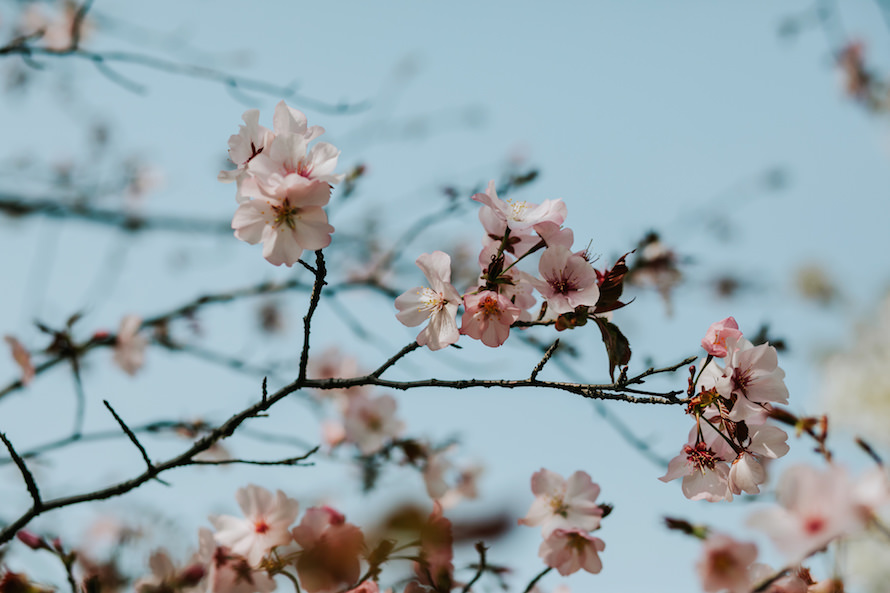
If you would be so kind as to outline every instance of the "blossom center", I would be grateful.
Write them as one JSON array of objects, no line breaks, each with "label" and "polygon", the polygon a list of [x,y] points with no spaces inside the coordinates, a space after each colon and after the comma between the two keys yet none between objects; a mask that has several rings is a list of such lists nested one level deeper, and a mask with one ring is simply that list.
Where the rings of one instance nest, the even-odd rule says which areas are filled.
[{"label": "blossom center", "polygon": [[704,474],[705,470],[713,470],[717,462],[722,460],[704,443],[697,443],[694,447],[686,445],[684,451],[687,456],[687,463],[693,466],[693,468]]},{"label": "blossom center", "polygon": [[267,533],[270,529],[269,525],[264,519],[260,519],[254,522],[254,528],[255,532],[259,534],[263,534]]},{"label": "blossom center", "polygon": [[568,514],[569,506],[566,504],[561,496],[551,497],[550,503],[551,509],[554,515],[558,515],[564,518],[566,518]]},{"label": "blossom center", "polygon": [[510,200],[506,200],[510,210],[510,218],[514,221],[520,222],[524,219],[525,213],[528,209],[529,205],[527,201],[514,202]]},{"label": "blossom center", "polygon": [[432,288],[425,287],[419,292],[421,304],[420,311],[429,311],[431,316],[435,312],[442,310],[446,304],[447,301],[442,294],[431,289]]},{"label": "blossom center", "polygon": [[295,221],[298,217],[299,208],[291,206],[287,197],[279,204],[272,204],[271,207],[275,215],[272,223],[274,227],[278,228],[285,225],[292,230],[295,228]]},{"label": "blossom center", "polygon": [[500,316],[501,313],[497,298],[490,295],[488,295],[480,301],[479,305],[484,317],[488,318],[494,316]]},{"label": "blossom center", "polygon": [[818,534],[820,532],[825,528],[826,522],[823,516],[813,516],[806,519],[803,524],[804,530],[807,534],[812,535]]}]

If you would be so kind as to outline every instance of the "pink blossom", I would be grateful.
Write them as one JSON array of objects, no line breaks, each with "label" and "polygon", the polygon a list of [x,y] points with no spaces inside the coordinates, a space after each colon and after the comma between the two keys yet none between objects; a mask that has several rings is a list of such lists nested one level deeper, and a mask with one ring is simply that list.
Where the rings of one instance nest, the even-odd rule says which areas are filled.
[{"label": "pink blossom", "polygon": [[398,436],[404,427],[403,423],[395,417],[396,403],[395,399],[388,395],[383,395],[373,399],[363,394],[350,399],[344,418],[346,440],[356,445],[363,455],[369,455],[381,450],[387,441]]},{"label": "pink blossom", "polygon": [[134,376],[144,364],[145,351],[148,341],[146,337],[139,334],[142,323],[141,317],[134,315],[126,315],[122,319],[115,343],[113,359],[116,364],[129,375]]},{"label": "pink blossom", "polygon": [[319,250],[329,245],[334,228],[328,224],[327,216],[322,207],[329,202],[329,187],[325,182],[313,181],[297,175],[287,178],[270,193],[267,188],[250,179],[245,180],[241,187],[244,194],[254,198],[242,202],[236,211],[232,221],[235,237],[250,244],[263,243],[263,255],[271,264],[291,266],[298,261],[304,249]]},{"label": "pink blossom", "polygon": [[784,381],[785,372],[778,366],[776,349],[768,344],[756,346],[742,338],[737,342],[730,338],[727,342],[729,353],[723,376],[717,383],[716,389],[726,398],[736,395],[737,399],[728,419],[735,421],[740,421],[763,412],[764,403],[788,403],[788,391]]},{"label": "pink blossom", "polygon": [[485,193],[473,194],[472,199],[492,209],[498,219],[503,220],[512,231],[522,231],[529,228],[538,223],[546,221],[552,222],[558,225],[563,223],[567,213],[565,205],[561,199],[555,200],[546,200],[540,205],[524,202],[504,201],[497,197],[494,180],[490,182]]},{"label": "pink blossom", "polygon": [[276,589],[276,582],[264,572],[255,570],[244,557],[233,553],[228,547],[218,545],[209,529],[199,529],[199,551],[196,559],[204,565],[206,574],[205,581],[207,593],[269,593]]},{"label": "pink blossom", "polygon": [[360,554],[364,545],[364,536],[357,526],[345,522],[345,517],[334,509],[326,507],[312,507],[307,510],[300,524],[292,530],[293,539],[302,549],[297,559],[296,568],[303,589],[309,593],[338,590],[357,581],[360,575]]},{"label": "pink blossom", "polygon": [[731,593],[747,593],[751,584],[749,572],[750,567],[757,557],[757,547],[752,543],[744,543],[722,534],[711,534],[703,544],[702,557],[697,564],[698,573],[701,580],[703,590],[707,593],[714,593],[727,590]]},{"label": "pink blossom", "polygon": [[472,338],[480,340],[489,347],[497,347],[503,344],[509,335],[510,327],[519,318],[521,310],[506,297],[495,292],[486,290],[475,294],[464,295],[464,302],[465,312],[462,318],[460,333],[468,335]]},{"label": "pink blossom", "polygon": [[19,367],[22,373],[21,384],[26,386],[32,381],[35,376],[36,372],[32,362],[30,354],[17,338],[7,334],[4,338],[10,347],[13,359]]},{"label": "pink blossom", "polygon": [[239,126],[239,133],[230,137],[228,141],[229,149],[228,153],[230,161],[236,165],[236,169],[229,171],[221,171],[218,176],[218,180],[225,183],[233,181],[239,181],[244,178],[249,162],[263,151],[274,137],[273,132],[259,124],[259,109],[250,109],[243,113],[242,118],[244,125]]},{"label": "pink blossom", "polygon": [[548,309],[559,314],[571,312],[578,306],[595,306],[599,297],[599,290],[596,273],[587,260],[580,255],[571,253],[567,247],[555,246],[546,250],[540,259],[539,268],[543,281],[535,278],[529,279],[548,303]]},{"label": "pink blossom", "polygon": [[417,335],[417,343],[422,346],[426,345],[432,350],[437,350],[454,343],[460,338],[456,322],[457,310],[461,302],[461,297],[450,283],[451,271],[451,261],[450,256],[440,251],[435,251],[431,254],[423,254],[417,258],[416,263],[424,273],[431,287],[415,287],[396,298],[395,305],[399,312],[396,316],[399,321],[410,328],[429,320],[429,324]]},{"label": "pink blossom", "polygon": [[244,488],[239,489],[236,494],[236,499],[245,517],[244,519],[226,515],[215,515],[208,518],[218,531],[214,536],[218,543],[231,549],[233,553],[245,557],[251,566],[256,566],[272,548],[290,543],[291,535],[288,529],[295,520],[298,513],[299,504],[296,500],[289,498],[279,489],[273,499],[272,493],[261,487],[251,484]]},{"label": "pink blossom", "polygon": [[519,520],[520,524],[532,526],[542,525],[542,535],[546,537],[557,528],[591,531],[599,527],[603,511],[596,502],[600,489],[584,471],[576,471],[566,480],[556,473],[543,468],[532,476],[531,483],[532,492],[536,497],[525,517]]},{"label": "pink blossom", "polygon": [[602,569],[602,563],[597,553],[605,549],[605,543],[599,538],[595,537],[580,529],[567,529],[557,528],[550,533],[542,543],[539,549],[539,555],[549,567],[556,568],[561,575],[566,576],[581,569],[594,574],[599,573]]},{"label": "pink blossom", "polygon": [[738,325],[733,317],[728,317],[712,324],[707,331],[705,336],[702,341],[702,347],[711,355],[720,358],[727,356],[727,339],[737,340],[742,337],[742,332],[738,330]]},{"label": "pink blossom", "polygon": [[573,231],[569,228],[564,228],[554,222],[546,221],[534,225],[534,229],[545,243],[547,248],[560,247],[564,247],[571,250],[574,240],[574,236]]},{"label": "pink blossom", "polygon": [[693,445],[687,444],[681,453],[670,461],[667,473],[658,479],[666,483],[682,476],[682,493],[691,500],[706,500],[710,502],[715,502],[721,500],[732,500],[733,494],[728,482],[729,476],[729,470],[725,460],[718,455],[704,441]]}]

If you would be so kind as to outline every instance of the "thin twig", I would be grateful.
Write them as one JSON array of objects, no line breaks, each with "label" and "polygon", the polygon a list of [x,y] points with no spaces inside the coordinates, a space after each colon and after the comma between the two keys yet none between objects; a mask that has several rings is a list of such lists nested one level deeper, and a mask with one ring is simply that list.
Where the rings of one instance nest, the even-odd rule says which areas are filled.
[{"label": "thin twig", "polygon": [[307,371],[311,328],[311,319],[319,303],[322,289],[325,284],[326,270],[325,262],[323,254],[321,250],[316,250],[316,265],[315,280],[307,312],[303,319],[304,327],[303,345],[301,350],[298,380],[301,382],[305,380]]},{"label": "thin twig", "polygon": [[384,372],[409,353],[419,348],[421,346],[415,341],[404,347],[397,353],[385,362],[383,364],[370,374],[370,377],[379,378]]},{"label": "thin twig", "polygon": [[264,461],[237,459],[205,460],[194,460],[188,465],[218,465],[243,464],[265,466],[280,465],[305,467],[314,465],[314,463],[300,463],[318,451],[320,447],[316,446],[301,456],[272,461]]},{"label": "thin twig", "polygon": [[531,374],[529,378],[532,381],[536,380],[538,375],[555,352],[559,345],[559,339],[556,339],[553,343],[545,352],[543,357],[540,362],[536,365]]},{"label": "thin twig", "polygon": [[[135,434],[116,412],[107,400],[103,400],[103,402],[106,407],[113,416],[129,439],[137,448],[141,454],[144,461],[149,471],[151,472],[156,470],[145,449]],[[160,482],[166,485],[170,485],[159,478],[155,478]]]},{"label": "thin twig", "polygon": [[472,587],[478,580],[486,570],[486,548],[481,541],[476,543],[475,548],[479,555],[479,562],[477,571],[473,577],[463,588],[462,593],[469,593]]},{"label": "thin twig", "polygon": [[539,580],[549,573],[552,569],[551,567],[547,567],[530,581],[523,593],[528,593],[532,590]]},{"label": "thin twig", "polygon": [[0,437],[7,449],[11,457],[21,473],[26,484],[27,489],[32,499],[33,503],[32,509],[41,507],[42,502],[38,487],[34,478],[23,459],[18,454],[12,444],[4,433],[0,432]]}]

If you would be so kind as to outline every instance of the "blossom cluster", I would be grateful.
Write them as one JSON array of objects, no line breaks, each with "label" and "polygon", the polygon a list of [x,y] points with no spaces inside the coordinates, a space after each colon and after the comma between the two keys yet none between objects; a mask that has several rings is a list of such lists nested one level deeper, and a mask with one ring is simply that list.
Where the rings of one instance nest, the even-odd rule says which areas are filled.
[{"label": "blossom cluster", "polygon": [[[787,433],[768,422],[772,405],[788,403],[788,391],[784,383],[784,372],[778,365],[776,349],[768,344],[755,346],[743,336],[735,320],[730,317],[710,326],[701,344],[709,355],[699,365],[698,378],[691,386],[687,413],[695,417],[695,424],[681,453],[671,460],[666,474],[659,479],[666,482],[682,477],[682,490],[687,499],[712,501],[729,500],[741,493],[756,494],[767,478],[765,464],[788,453]],[[722,367],[715,359],[723,359]]]},{"label": "blossom cluster", "polygon": [[[397,317],[403,324],[413,327],[429,321],[417,337],[417,343],[435,351],[455,343],[462,333],[490,347],[500,347],[507,339],[511,329],[517,321],[555,322],[559,330],[585,323],[588,318],[621,307],[616,298],[601,299],[601,287],[610,276],[593,268],[587,250],[572,251],[574,236],[572,230],[561,226],[568,212],[562,199],[546,200],[541,204],[499,199],[493,180],[485,192],[473,195],[472,199],[480,203],[479,219],[484,229],[482,248],[478,259],[480,270],[477,282],[461,295],[451,283],[451,258],[441,251],[421,255],[416,262],[428,280],[429,286],[412,288],[396,298]],[[538,277],[514,267],[523,259],[543,249],[538,264]],[[545,302],[534,316],[531,308],[536,304],[535,290]],[[457,314],[461,305],[464,310],[458,327]]]},{"label": "blossom cluster", "polygon": [[584,471],[577,471],[567,479],[552,471],[543,468],[532,476],[531,486],[535,499],[525,517],[519,520],[520,525],[541,526],[543,541],[539,549],[539,555],[547,566],[556,569],[561,575],[566,576],[582,569],[591,573],[599,573],[603,567],[598,554],[606,548],[603,540],[590,534],[600,528],[601,520],[612,508],[596,503],[601,488]]},{"label": "blossom cluster", "polygon": [[343,180],[344,175],[335,173],[340,151],[327,142],[315,142],[310,149],[309,144],[325,132],[321,126],[308,126],[306,115],[280,101],[275,108],[272,131],[259,124],[259,110],[247,110],[242,117],[244,124],[229,140],[229,158],[236,166],[235,170],[221,171],[217,179],[223,182],[235,182],[238,207],[231,223],[237,238],[251,244],[262,243],[264,259],[275,265],[291,266],[299,260],[304,249],[317,250],[329,246],[334,228],[329,224],[323,207],[329,203],[331,186]]}]

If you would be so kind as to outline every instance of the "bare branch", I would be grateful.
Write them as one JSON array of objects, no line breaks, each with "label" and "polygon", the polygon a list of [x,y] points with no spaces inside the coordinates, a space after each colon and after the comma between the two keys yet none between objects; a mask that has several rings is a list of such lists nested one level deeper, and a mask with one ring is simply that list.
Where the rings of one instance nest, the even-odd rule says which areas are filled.
[{"label": "bare branch", "polygon": [[298,381],[301,382],[305,380],[307,371],[311,328],[311,319],[319,303],[322,289],[325,284],[326,268],[322,250],[316,250],[316,265],[315,280],[307,312],[303,319],[304,327],[304,336],[300,359]]},{"label": "bare branch", "polygon": [[[138,439],[134,432],[130,429],[120,416],[116,412],[107,400],[103,400],[103,402],[106,407],[113,416],[129,439],[137,448],[141,454],[148,468],[149,472],[155,471],[155,467],[151,461],[144,447]],[[154,478],[165,485],[169,485],[169,484],[158,478]]]},{"label": "bare branch", "polygon": [[400,351],[385,362],[373,372],[369,375],[374,378],[380,377],[387,369],[391,367],[402,358],[409,353],[419,348],[421,346],[415,341],[400,349]]},{"label": "bare branch", "polygon": [[33,502],[32,510],[42,507],[42,502],[38,487],[34,478],[23,459],[18,454],[12,444],[4,433],[0,432],[0,440],[2,440],[14,462],[22,475],[29,493]]},{"label": "bare branch", "polygon": [[550,347],[546,350],[542,359],[535,367],[532,372],[530,376],[530,380],[534,381],[543,368],[550,359],[558,347],[560,342],[557,338]]},{"label": "bare branch", "polygon": [[265,466],[298,466],[302,467],[313,466],[315,463],[301,463],[319,450],[320,446],[316,446],[301,456],[272,461],[264,461],[237,459],[203,460],[194,460],[188,465],[219,465],[242,464]]}]

